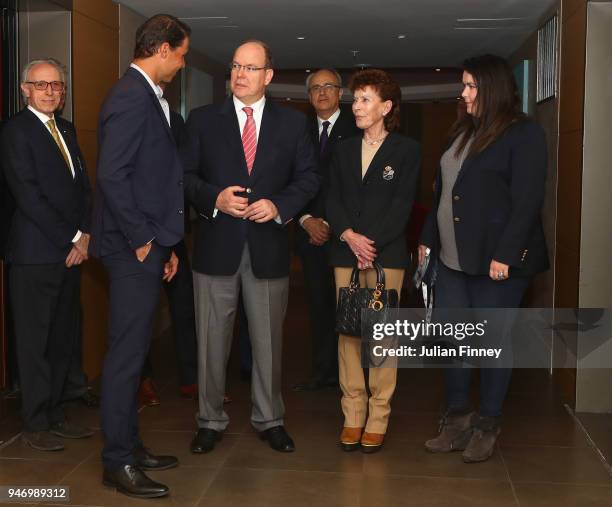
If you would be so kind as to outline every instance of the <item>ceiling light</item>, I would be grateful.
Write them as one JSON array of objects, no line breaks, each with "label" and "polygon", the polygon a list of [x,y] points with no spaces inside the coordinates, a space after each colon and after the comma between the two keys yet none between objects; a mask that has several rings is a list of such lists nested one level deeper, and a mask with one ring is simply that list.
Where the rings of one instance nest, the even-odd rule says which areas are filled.
[{"label": "ceiling light", "polygon": [[305,71],[306,73],[310,73],[312,71],[310,69],[306,69]]},{"label": "ceiling light", "polygon": [[305,36],[297,36],[296,39],[299,40],[305,40]]},{"label": "ceiling light", "polygon": [[286,97],[286,101],[291,101],[291,98],[290,97]]},{"label": "ceiling light", "polygon": [[230,19],[226,16],[197,16],[195,17],[181,17],[178,19],[185,20],[215,20]]},{"label": "ceiling light", "polygon": [[402,34],[401,34],[396,37],[399,39],[405,39],[406,37],[406,35]]},{"label": "ceiling light", "polygon": [[442,70],[440,68],[436,68],[435,70],[436,72],[440,72]]},{"label": "ceiling light", "polygon": [[492,22],[501,21],[513,21],[525,19],[526,18],[518,17],[508,17],[504,18],[460,18],[455,20],[458,22],[489,22],[494,21]]}]

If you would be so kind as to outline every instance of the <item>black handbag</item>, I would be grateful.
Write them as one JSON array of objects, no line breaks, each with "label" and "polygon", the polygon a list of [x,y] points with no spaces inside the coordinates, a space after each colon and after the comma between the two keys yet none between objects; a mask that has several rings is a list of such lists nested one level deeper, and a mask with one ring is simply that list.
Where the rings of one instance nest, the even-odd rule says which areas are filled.
[{"label": "black handbag", "polygon": [[[373,323],[382,322],[390,322],[395,318],[399,302],[398,290],[385,288],[385,275],[382,266],[375,261],[373,265],[377,273],[377,282],[375,288],[361,288],[359,280],[359,269],[355,267],[352,273],[349,287],[340,287],[336,315],[336,331],[341,334],[358,337],[362,337],[362,330],[365,338],[371,337]],[[364,313],[365,322],[362,322],[362,313],[364,309],[369,310]]]}]

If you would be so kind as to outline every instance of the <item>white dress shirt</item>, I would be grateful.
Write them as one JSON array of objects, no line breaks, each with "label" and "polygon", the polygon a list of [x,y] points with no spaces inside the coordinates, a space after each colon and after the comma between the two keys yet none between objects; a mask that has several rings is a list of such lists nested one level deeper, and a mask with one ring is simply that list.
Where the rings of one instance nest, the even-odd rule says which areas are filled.
[{"label": "white dress shirt", "polygon": [[142,70],[137,64],[131,63],[129,67],[133,68],[142,74],[150,85],[159,101],[167,121],[170,126],[170,109],[167,100],[163,98],[163,90],[151,80],[147,73]]},{"label": "white dress shirt", "polygon": [[[56,128],[58,135],[63,147],[66,154],[68,158],[69,166],[73,179],[75,178],[75,171],[71,155],[59,128],[56,122]],[[55,121],[54,114],[50,117],[46,114],[38,111],[32,107],[33,106],[28,105],[28,109],[42,122],[49,132],[50,134],[51,130],[47,123],[50,119]],[[72,240],[73,243],[77,242],[80,238],[82,234],[81,230],[77,230],[77,232]]]}]

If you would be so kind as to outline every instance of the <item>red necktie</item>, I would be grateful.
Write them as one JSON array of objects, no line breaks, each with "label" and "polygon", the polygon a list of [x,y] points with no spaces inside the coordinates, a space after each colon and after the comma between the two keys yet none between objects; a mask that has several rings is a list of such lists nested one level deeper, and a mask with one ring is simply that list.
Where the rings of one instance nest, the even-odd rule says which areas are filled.
[{"label": "red necktie", "polygon": [[253,116],[253,108],[249,107],[244,107],[243,109],[247,116],[247,120],[242,135],[242,142],[249,175],[251,174],[252,169],[256,154],[257,142],[255,122]]}]

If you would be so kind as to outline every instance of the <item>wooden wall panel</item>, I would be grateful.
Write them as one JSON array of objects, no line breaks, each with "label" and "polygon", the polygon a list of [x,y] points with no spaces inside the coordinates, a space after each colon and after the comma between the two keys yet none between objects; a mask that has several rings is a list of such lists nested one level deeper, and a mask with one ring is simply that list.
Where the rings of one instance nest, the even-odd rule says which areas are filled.
[{"label": "wooden wall panel", "polygon": [[[74,120],[80,145],[86,161],[92,186],[95,181],[97,153],[97,124],[100,107],[108,92],[118,78],[119,52],[118,6],[110,0],[74,0],[73,25],[73,74]],[[100,262],[95,259],[89,259],[85,264],[82,271],[83,345],[83,362],[84,370],[91,380],[97,378],[100,374],[107,341],[108,304],[108,279]]]},{"label": "wooden wall panel", "polygon": [[73,11],[84,15],[92,19],[98,24],[102,24],[116,31],[119,31],[118,6],[110,0],[73,0]]},{"label": "wooden wall panel", "polygon": [[118,72],[118,55],[119,51],[118,30],[114,30],[105,25],[77,12],[73,16],[73,69],[74,121],[77,128],[92,131],[97,129],[98,114],[103,101],[108,91],[117,80]]},{"label": "wooden wall panel", "polygon": [[582,177],[582,162],[585,58],[586,44],[586,0],[562,0],[561,19],[561,43],[559,105],[558,193],[561,197],[557,210],[556,244],[557,252],[555,267],[556,288],[555,293],[555,307],[577,307],[579,303],[578,296],[579,276],[580,220]]}]

